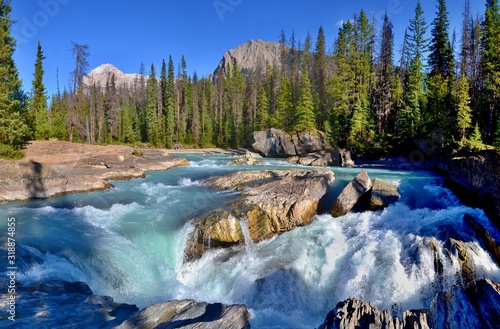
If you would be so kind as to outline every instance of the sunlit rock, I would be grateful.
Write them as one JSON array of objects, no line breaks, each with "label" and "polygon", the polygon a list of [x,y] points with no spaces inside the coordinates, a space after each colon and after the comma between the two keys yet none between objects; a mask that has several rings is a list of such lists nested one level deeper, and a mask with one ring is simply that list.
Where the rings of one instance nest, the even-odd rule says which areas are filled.
[{"label": "sunlit rock", "polygon": [[298,227],[310,224],[317,213],[318,206],[321,199],[334,179],[334,173],[328,169],[315,169],[310,171],[304,170],[282,170],[238,172],[221,177],[209,179],[204,183],[215,188],[244,190],[238,200],[223,208],[203,215],[193,223],[194,229],[187,239],[185,254],[185,260],[189,261],[200,258],[205,251],[215,248],[222,248],[234,246],[244,241],[239,220],[245,220],[249,230],[250,237],[255,243],[275,236]]},{"label": "sunlit rock", "polygon": [[361,170],[359,174],[343,189],[340,195],[339,195],[330,211],[331,215],[334,217],[339,217],[344,215],[348,213],[353,208],[363,195],[372,188],[372,182],[370,178],[365,170]]},{"label": "sunlit rock", "polygon": [[397,187],[390,183],[380,179],[374,179],[373,186],[371,191],[370,204],[370,210],[376,210],[385,208],[389,205],[397,202],[400,197]]}]

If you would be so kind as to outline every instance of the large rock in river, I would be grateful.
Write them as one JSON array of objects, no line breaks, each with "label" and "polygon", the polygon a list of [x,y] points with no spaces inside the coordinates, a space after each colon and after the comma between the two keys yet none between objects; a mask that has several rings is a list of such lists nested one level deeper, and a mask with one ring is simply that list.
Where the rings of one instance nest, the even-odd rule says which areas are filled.
[{"label": "large rock in river", "polygon": [[272,128],[268,130],[254,132],[252,147],[263,156],[268,157],[288,157],[323,151],[332,149],[331,148],[324,133],[319,131],[311,132],[300,132],[292,134],[288,134],[280,130]]},{"label": "large rock in river", "polygon": [[244,190],[239,199],[223,208],[202,215],[194,222],[194,229],[188,239],[185,252],[185,260],[189,261],[200,258],[205,251],[214,248],[221,248],[234,246],[245,242],[242,227],[242,223],[248,227],[250,239],[256,242],[275,236],[298,227],[310,224],[316,214],[320,200],[326,193],[328,187],[334,180],[333,171],[326,169],[302,170],[278,170],[237,172],[232,174],[207,180],[206,184],[214,188]]},{"label": "large rock in river", "polygon": [[389,205],[397,202],[400,197],[400,195],[396,186],[388,182],[381,179],[374,179],[373,186],[371,191],[370,204],[370,210],[376,210],[380,209],[385,208]]},{"label": "large rock in river", "polygon": [[372,182],[370,178],[365,170],[361,170],[359,174],[344,188],[331,209],[330,212],[333,217],[339,217],[344,215],[348,213],[356,204],[362,196],[372,188]]},{"label": "large rock in river", "polygon": [[193,300],[175,300],[164,303],[152,305],[141,311],[136,313],[131,317],[122,323],[117,329],[130,329],[139,328],[143,329],[166,328],[184,328],[223,329],[250,329],[249,320],[251,316],[245,305],[232,305],[228,306],[221,304],[198,303]]}]

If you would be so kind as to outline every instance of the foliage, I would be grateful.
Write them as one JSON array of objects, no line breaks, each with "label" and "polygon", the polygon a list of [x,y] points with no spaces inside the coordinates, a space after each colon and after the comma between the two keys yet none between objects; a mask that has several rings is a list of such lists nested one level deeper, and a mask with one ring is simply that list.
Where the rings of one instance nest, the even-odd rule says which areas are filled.
[{"label": "foliage", "polygon": [[13,147],[14,146],[4,144],[0,144],[0,158],[10,160],[19,160],[23,158],[24,157],[24,153],[23,151]]}]

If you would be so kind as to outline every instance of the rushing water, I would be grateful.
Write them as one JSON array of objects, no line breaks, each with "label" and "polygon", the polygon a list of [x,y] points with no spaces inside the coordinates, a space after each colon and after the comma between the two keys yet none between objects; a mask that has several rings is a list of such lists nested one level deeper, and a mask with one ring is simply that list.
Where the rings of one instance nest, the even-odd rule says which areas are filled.
[{"label": "rushing water", "polygon": [[[377,306],[398,313],[405,309],[428,307],[435,293],[459,282],[459,265],[456,255],[444,257],[445,242],[448,237],[459,238],[473,247],[477,276],[500,280],[500,269],[481,247],[463,221],[464,214],[471,214],[497,238],[500,234],[488,221],[483,211],[463,206],[450,191],[442,187],[442,178],[428,172],[408,172],[368,169],[371,178],[383,178],[398,185],[402,197],[397,203],[382,211],[349,214],[335,219],[324,213],[310,225],[257,244],[251,243],[229,250],[213,250],[196,262],[183,263],[183,250],[192,227],[189,221],[202,211],[215,208],[235,196],[237,192],[215,191],[203,185],[202,179],[239,170],[286,167],[292,166],[276,160],[268,160],[265,165],[256,167],[231,165],[231,158],[224,156],[207,157],[188,155],[191,165],[162,172],[149,173],[146,179],[114,182],[115,188],[107,191],[68,195],[45,200],[3,204],[0,208],[2,219],[0,230],[7,233],[6,222],[7,217],[16,217],[19,266],[18,280],[26,285],[48,280],[84,281],[98,294],[113,296],[116,301],[136,304],[140,307],[172,299],[192,298],[199,301],[247,304],[253,316],[251,322],[253,328],[314,328],[321,324],[326,314],[341,300],[351,297],[358,297],[371,301]],[[355,168],[332,168],[337,177],[328,194],[331,200],[360,170]],[[436,237],[445,268],[441,275],[435,272],[433,256],[423,241],[429,237]],[[243,233],[248,234],[247,227],[243,224]]]}]

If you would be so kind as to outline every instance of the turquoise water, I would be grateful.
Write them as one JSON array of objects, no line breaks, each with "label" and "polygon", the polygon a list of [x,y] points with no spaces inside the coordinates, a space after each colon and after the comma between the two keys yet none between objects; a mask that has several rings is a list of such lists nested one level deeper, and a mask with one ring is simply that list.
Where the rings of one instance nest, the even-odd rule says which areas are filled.
[{"label": "turquoise water", "polygon": [[[201,259],[187,264],[183,262],[183,252],[187,237],[192,229],[191,220],[204,211],[216,208],[236,197],[238,192],[214,190],[202,185],[205,178],[240,170],[297,167],[277,160],[267,160],[263,166],[235,166],[228,156],[185,155],[192,165],[163,172],[148,173],[147,178],[112,182],[115,187],[106,191],[67,195],[50,199],[0,205],[2,232],[7,232],[6,221],[8,217],[16,217],[19,266],[18,280],[26,284],[52,280],[81,281],[88,283],[94,293],[112,296],[116,301],[137,304],[140,308],[166,300],[191,298],[199,301],[247,304],[253,316],[251,322],[253,328],[314,328],[320,325],[328,312],[341,300],[351,297],[360,297],[397,313],[405,309],[428,307],[435,293],[457,283],[459,266],[456,256],[445,257],[444,244],[448,237],[458,238],[468,243],[473,250],[477,276],[500,280],[500,269],[479,244],[462,220],[464,214],[470,214],[487,227],[493,236],[499,237],[500,233],[490,225],[483,211],[463,206],[450,191],[442,187],[442,179],[431,172],[411,172],[368,169],[371,178],[383,178],[398,185],[402,197],[397,203],[382,211],[351,214],[335,219],[327,214],[320,214],[313,224],[260,243],[244,245],[230,250],[212,250]],[[331,168],[337,177],[328,194],[331,201],[358,172],[359,168]],[[436,237],[441,248],[445,270],[441,276],[436,273],[431,253],[424,245],[425,237]]]}]

